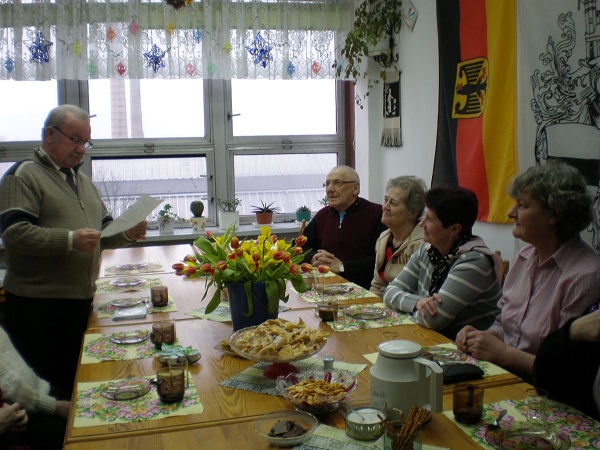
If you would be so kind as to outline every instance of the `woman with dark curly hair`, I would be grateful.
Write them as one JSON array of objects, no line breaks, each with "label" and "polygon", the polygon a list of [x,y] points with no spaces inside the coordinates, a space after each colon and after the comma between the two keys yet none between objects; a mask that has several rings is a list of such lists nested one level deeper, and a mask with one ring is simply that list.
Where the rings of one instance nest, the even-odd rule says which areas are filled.
[{"label": "woman with dark curly hair", "polygon": [[515,222],[512,235],[529,244],[517,253],[505,282],[503,296],[499,304],[501,311],[493,325],[486,331],[480,331],[472,326],[466,326],[455,336],[458,348],[471,354],[476,358],[486,360],[500,365],[527,378],[531,376],[537,351],[544,338],[570,320],[579,316],[600,298],[600,256],[580,238],[579,234],[592,220],[592,198],[587,192],[585,180],[578,170],[563,162],[549,162],[545,165],[532,167],[516,177],[511,186],[510,193],[516,203],[508,214]]},{"label": "woman with dark curly hair", "polygon": [[397,310],[413,314],[413,320],[423,326],[437,330],[448,337],[454,337],[459,329],[472,322],[482,327],[491,326],[498,312],[497,303],[501,296],[501,258],[487,247],[482,239],[471,233],[478,214],[478,202],[474,193],[464,188],[433,188],[425,193],[425,214],[419,225],[424,231],[423,244],[412,256],[403,269],[384,291],[383,299],[388,306]]}]

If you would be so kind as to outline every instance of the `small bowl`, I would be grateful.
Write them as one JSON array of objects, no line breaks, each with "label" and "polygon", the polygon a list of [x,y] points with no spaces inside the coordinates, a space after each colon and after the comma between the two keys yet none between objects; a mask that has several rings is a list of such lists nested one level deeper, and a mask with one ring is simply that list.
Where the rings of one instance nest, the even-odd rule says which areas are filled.
[{"label": "small bowl", "polygon": [[[323,414],[331,412],[337,409],[340,405],[356,388],[358,381],[352,373],[342,370],[313,370],[300,373],[292,373],[284,377],[279,376],[276,381],[276,385],[278,393],[293,403],[296,410],[308,412],[312,414]],[[313,399],[309,403],[306,399],[293,397],[290,393],[288,389],[305,380],[324,380],[333,383],[337,383],[341,385],[345,388],[344,392],[330,396],[323,396]]]},{"label": "small bowl", "polygon": [[[255,420],[254,425],[254,431],[271,445],[283,447],[293,446],[301,443],[307,439],[314,431],[317,427],[319,423],[315,416],[309,413],[295,410],[282,411],[265,414]],[[306,433],[299,436],[289,437],[285,437],[269,436],[269,433],[275,424],[280,421],[286,422],[291,420],[296,424],[306,429]]]}]

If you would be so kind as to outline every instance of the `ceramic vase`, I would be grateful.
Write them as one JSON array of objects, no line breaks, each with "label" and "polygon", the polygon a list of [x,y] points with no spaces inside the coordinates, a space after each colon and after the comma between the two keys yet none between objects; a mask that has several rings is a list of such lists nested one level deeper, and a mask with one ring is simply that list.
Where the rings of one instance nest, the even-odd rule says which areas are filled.
[{"label": "ceramic vase", "polygon": [[269,319],[276,319],[278,316],[278,307],[273,314],[269,314],[268,309],[268,301],[265,284],[264,282],[251,283],[252,305],[252,314],[249,313],[249,304],[244,282],[225,282],[227,288],[229,305],[232,319],[233,331],[252,326],[258,325]]},{"label": "ceramic vase", "polygon": [[239,230],[239,211],[218,211],[219,226],[220,230],[226,230],[231,224],[235,223],[235,228]]},{"label": "ceramic vase", "polygon": [[175,219],[173,218],[170,218],[166,219],[160,219],[159,222],[159,234],[173,234],[174,232]]}]

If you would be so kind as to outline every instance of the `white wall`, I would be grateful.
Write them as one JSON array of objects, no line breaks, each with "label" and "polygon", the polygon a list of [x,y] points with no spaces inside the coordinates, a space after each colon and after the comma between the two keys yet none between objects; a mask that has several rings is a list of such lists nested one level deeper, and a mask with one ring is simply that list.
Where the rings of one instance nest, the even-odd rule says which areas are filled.
[{"label": "white wall", "polygon": [[[407,27],[403,26],[400,33],[398,50],[400,55],[399,67],[401,71],[401,108],[403,145],[399,148],[383,148],[380,144],[383,125],[382,114],[382,87],[378,86],[369,96],[368,104],[362,111],[357,107],[356,122],[356,166],[361,178],[361,195],[373,201],[381,202],[385,193],[385,184],[389,178],[409,174],[422,177],[429,186],[431,180],[436,140],[438,93],[438,75],[437,30],[435,0],[412,0],[418,12],[418,18],[412,33]],[[504,259],[512,260],[515,253],[523,244],[511,235],[512,225],[477,222],[474,229],[475,234],[481,235],[491,249],[500,250]],[[375,76],[381,69],[377,63],[369,61],[369,69]],[[364,92],[364,83],[358,82],[357,89],[359,93]]]}]

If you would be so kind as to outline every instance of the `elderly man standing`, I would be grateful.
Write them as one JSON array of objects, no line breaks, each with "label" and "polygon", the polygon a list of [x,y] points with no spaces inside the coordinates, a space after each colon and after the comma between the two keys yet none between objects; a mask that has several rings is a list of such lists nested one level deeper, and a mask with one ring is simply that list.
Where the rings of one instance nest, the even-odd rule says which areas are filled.
[{"label": "elderly man standing", "polygon": [[50,111],[43,128],[41,145],[28,159],[14,164],[5,175],[0,185],[0,228],[6,253],[7,270],[4,285],[6,293],[5,326],[16,348],[37,374],[48,381],[59,396],[70,397],[73,386],[82,338],[86,328],[99,271],[101,248],[116,248],[146,237],[146,220],[119,235],[101,239],[101,231],[113,220],[91,179],[79,170],[85,153],[94,145],[90,142],[91,129],[89,114],[74,105],[61,105]]},{"label": "elderly man standing", "polygon": [[329,205],[319,211],[306,227],[304,233],[308,240],[305,247],[314,250],[306,256],[308,261],[316,265],[328,265],[334,272],[366,289],[370,288],[375,261],[375,244],[379,236],[386,228],[381,222],[382,212],[381,205],[370,202],[360,197],[360,181],[357,172],[349,166],[340,165],[330,171],[324,184]]}]

